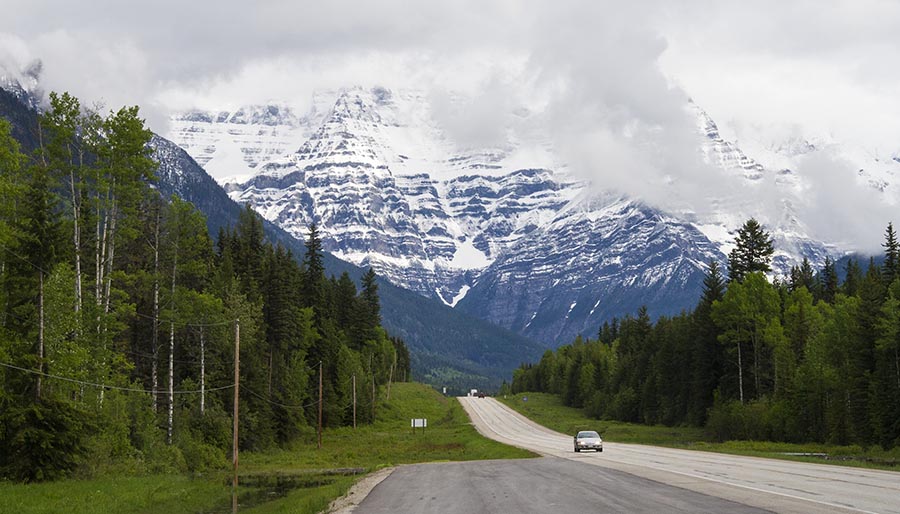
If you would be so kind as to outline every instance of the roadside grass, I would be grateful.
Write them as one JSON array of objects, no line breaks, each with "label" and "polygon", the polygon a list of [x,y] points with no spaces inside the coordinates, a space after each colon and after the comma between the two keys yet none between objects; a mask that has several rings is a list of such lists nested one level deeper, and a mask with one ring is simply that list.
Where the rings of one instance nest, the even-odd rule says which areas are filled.
[{"label": "roadside grass", "polygon": [[64,512],[73,514],[88,513],[149,512],[192,513],[211,509],[226,496],[230,497],[230,487],[224,480],[194,479],[181,475],[153,475],[137,477],[119,477],[113,476],[87,480],[67,480],[43,483],[25,484],[0,483],[0,512],[31,514]]},{"label": "roadside grass", "polygon": [[[322,448],[317,450],[315,440],[297,444],[294,448],[250,455],[240,458],[244,469],[253,473],[286,473],[308,470],[356,467],[370,470],[407,463],[536,457],[533,453],[484,438],[477,433],[456,398],[446,398],[427,385],[412,383],[397,383],[392,386],[391,400],[376,407],[376,424],[361,426],[354,430],[351,426],[324,431]],[[414,418],[427,418],[427,428],[412,431],[409,421]]]},{"label": "roadside grass", "polygon": [[545,393],[521,393],[497,398],[502,402],[532,420],[553,430],[566,434],[573,434],[579,430],[589,429],[598,431],[606,441],[650,445],[797,461],[896,471],[900,471],[900,447],[887,451],[878,446],[864,448],[856,445],[840,446],[815,443],[796,444],[765,441],[738,441],[714,442],[701,428],[682,426],[670,427],[659,425],[652,426],[588,418],[581,409],[564,406],[558,396]]},{"label": "roadside grass", "polygon": [[[376,407],[376,424],[324,430],[322,448],[317,448],[315,433],[289,448],[260,453],[242,453],[240,457],[239,498],[240,512],[309,514],[323,511],[331,501],[345,494],[353,484],[369,472],[385,467],[411,463],[537,457],[533,453],[484,438],[477,433],[456,398],[446,398],[429,386],[413,383],[394,383],[391,389],[391,401],[384,400],[385,390],[380,391],[382,399]],[[182,475],[106,476],[86,480],[69,480],[32,484],[0,483],[0,513],[11,512],[26,514],[65,512],[69,514],[106,513],[231,513],[231,474],[226,470],[201,476],[190,477]],[[426,418],[429,427],[412,432],[410,418]]]}]

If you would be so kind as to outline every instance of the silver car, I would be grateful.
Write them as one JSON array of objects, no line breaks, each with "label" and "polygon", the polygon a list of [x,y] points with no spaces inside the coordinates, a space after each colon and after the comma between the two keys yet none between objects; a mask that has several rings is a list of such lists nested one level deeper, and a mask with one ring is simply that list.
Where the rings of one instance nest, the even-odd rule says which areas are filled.
[{"label": "silver car", "polygon": [[591,449],[601,453],[603,449],[602,439],[596,431],[579,431],[574,438],[574,451],[579,452],[583,450]]}]

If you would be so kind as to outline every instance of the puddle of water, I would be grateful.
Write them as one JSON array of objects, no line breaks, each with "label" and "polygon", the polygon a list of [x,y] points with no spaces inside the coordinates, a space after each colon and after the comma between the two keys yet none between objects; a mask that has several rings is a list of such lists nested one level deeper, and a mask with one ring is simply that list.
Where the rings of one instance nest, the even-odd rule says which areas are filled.
[{"label": "puddle of water", "polygon": [[[331,484],[335,481],[337,475],[358,474],[354,472],[326,472],[314,474],[290,475],[276,474],[243,476],[239,478],[238,511],[255,507],[261,504],[281,498],[296,489],[309,489]],[[210,509],[199,511],[198,514],[232,514],[232,500],[231,496]],[[230,477],[227,484],[231,483]]]}]

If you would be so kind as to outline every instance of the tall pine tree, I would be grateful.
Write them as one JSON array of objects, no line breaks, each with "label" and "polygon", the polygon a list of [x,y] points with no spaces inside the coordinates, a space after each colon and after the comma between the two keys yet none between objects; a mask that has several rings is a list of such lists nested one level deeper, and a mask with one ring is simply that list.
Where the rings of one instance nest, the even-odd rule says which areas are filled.
[{"label": "tall pine tree", "polygon": [[729,255],[728,266],[728,280],[742,282],[746,275],[756,272],[766,273],[771,270],[770,264],[774,249],[773,242],[770,236],[754,218],[749,218],[739,230],[735,241],[736,245]]}]

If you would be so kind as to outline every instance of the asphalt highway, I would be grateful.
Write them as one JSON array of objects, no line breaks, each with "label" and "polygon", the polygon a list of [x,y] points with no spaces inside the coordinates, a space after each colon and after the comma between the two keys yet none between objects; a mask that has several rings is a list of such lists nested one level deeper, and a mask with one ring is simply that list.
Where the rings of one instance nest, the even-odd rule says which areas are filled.
[{"label": "asphalt highway", "polygon": [[571,514],[593,512],[667,513],[672,512],[721,512],[736,513],[781,512],[788,513],[853,512],[900,513],[900,473],[804,463],[627,444],[604,441],[604,452],[573,452],[572,435],[557,433],[534,423],[492,398],[459,398],[479,432],[490,438],[534,451],[545,458],[534,459],[425,464],[401,466],[370,492],[354,511],[359,514],[390,513],[444,513],[448,514],[499,513],[525,514],[530,513]]},{"label": "asphalt highway", "polygon": [[558,433],[536,424],[492,398],[465,398],[459,399],[480,433],[493,439],[532,450],[542,455],[584,462],[601,468],[618,470],[643,478],[756,507],[779,512],[843,512],[900,513],[900,473],[838,466],[739,456],[604,441],[604,453],[573,453],[571,435]]}]

